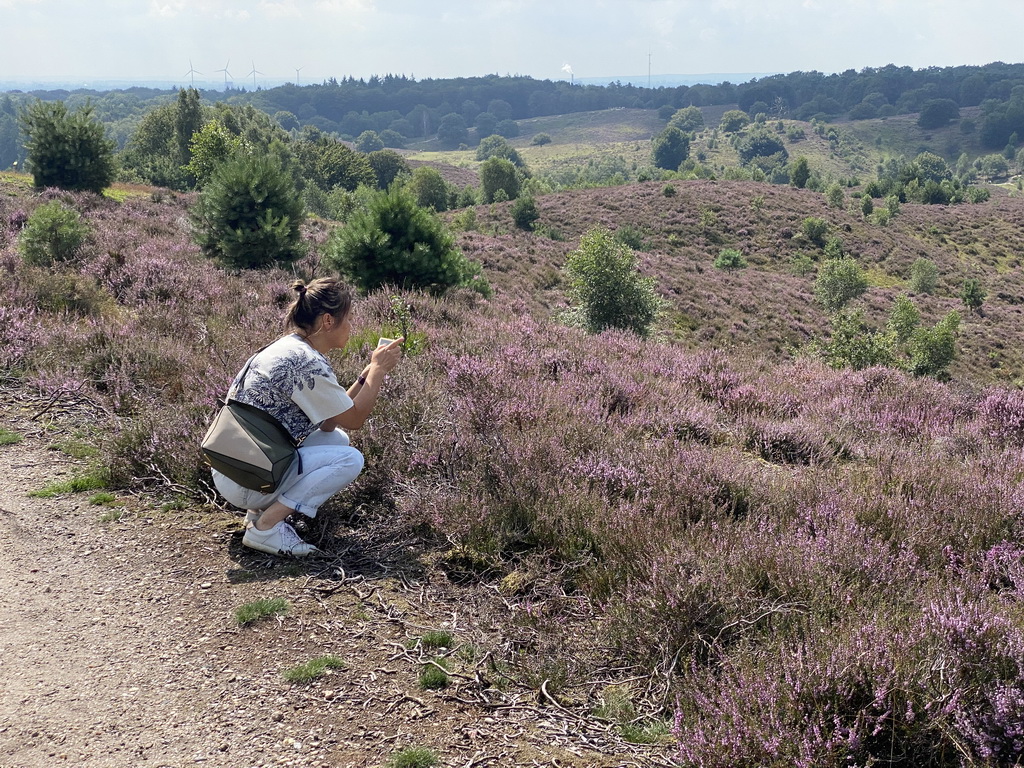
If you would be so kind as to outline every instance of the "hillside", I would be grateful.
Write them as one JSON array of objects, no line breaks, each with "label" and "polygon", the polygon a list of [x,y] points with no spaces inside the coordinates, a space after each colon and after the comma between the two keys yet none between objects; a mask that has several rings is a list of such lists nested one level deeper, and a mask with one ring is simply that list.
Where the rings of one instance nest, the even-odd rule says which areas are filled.
[{"label": "hillside", "polygon": [[[538,199],[539,228],[559,238],[525,233],[513,227],[509,202],[480,209],[477,231],[462,233],[459,241],[466,254],[483,263],[493,284],[539,312],[553,314],[566,303],[560,268],[582,234],[591,227],[628,228],[642,241],[642,271],[656,277],[659,290],[671,307],[657,328],[662,337],[692,348],[711,346],[787,359],[813,339],[827,333],[829,318],[813,298],[813,275],[794,275],[791,261],[798,253],[820,260],[823,251],[800,235],[803,218],[814,216],[828,221],[830,232],[867,271],[872,286],[862,301],[870,319],[882,325],[896,295],[907,290],[910,267],[918,257],[932,259],[942,274],[935,295],[912,297],[932,323],[951,309],[964,309],[957,295],[966,277],[978,278],[990,294],[981,313],[965,317],[959,357],[952,370],[955,378],[976,383],[1020,381],[1024,356],[1024,283],[1018,255],[1024,251],[1024,198],[998,194],[986,204],[950,206],[905,205],[885,228],[869,222],[856,210],[830,208],[821,193],[753,182],[674,182],[678,195],[666,197],[660,182],[547,195]],[[751,266],[731,273],[713,268],[712,262],[723,248],[739,249]]]},{"label": "hillside", "polygon": [[[378,337],[399,330],[397,306],[410,317],[418,341],[387,382],[372,418],[352,439],[366,459],[366,471],[303,529],[329,555],[326,561],[291,562],[250,554],[238,545],[238,515],[218,501],[197,447],[216,399],[248,355],[276,334],[292,279],[319,275],[329,223],[314,218],[303,231],[309,253],[287,269],[228,271],[204,259],[190,237],[187,213],[194,196],[118,186],[105,196],[31,190],[20,176],[0,179],[0,368],[7,406],[1,418],[8,466],[31,476],[9,480],[5,509],[19,533],[18,561],[59,548],[37,522],[47,509],[23,495],[46,481],[76,535],[97,543],[87,583],[106,593],[113,572],[138,589],[142,575],[170,587],[126,602],[112,593],[110,626],[88,624],[107,648],[132,609],[147,614],[131,626],[173,644],[156,662],[128,666],[144,703],[181,662],[199,684],[177,694],[175,717],[203,703],[201,722],[166,734],[171,753],[225,766],[290,758],[294,765],[383,765],[402,746],[430,746],[447,765],[505,764],[734,766],[895,764],[929,768],[1011,765],[1019,753],[1019,712],[1024,699],[1024,525],[1021,493],[1024,399],[1014,385],[1021,368],[1021,197],[947,207],[904,204],[886,227],[863,218],[848,194],[842,209],[828,207],[821,193],[747,181],[664,181],[542,195],[536,233],[514,229],[508,203],[477,207],[474,227],[457,235],[464,252],[482,263],[493,297],[462,288],[441,297],[415,291],[373,292],[356,303],[350,347],[331,356],[341,381],[354,381]],[[962,278],[977,275],[990,291],[981,314],[966,316],[950,383],[882,367],[836,371],[797,350],[829,330],[806,277],[792,273],[793,255],[822,256],[800,233],[807,216],[819,216],[872,279],[861,306],[880,323],[916,257],[934,259],[942,275],[935,296],[915,298],[929,323],[954,306]],[[669,308],[650,340],[615,331],[591,336],[558,320],[566,299],[562,265],[584,231],[599,224],[632,240]],[[54,199],[77,210],[92,230],[81,250],[65,263],[36,267],[23,260],[19,232],[37,206]],[[294,687],[279,676],[294,662],[346,651],[348,670]],[[252,599],[291,600],[291,612],[247,630],[232,623],[231,610]],[[44,609],[27,596],[2,635],[12,647],[34,643],[33,620]],[[287,658],[244,654],[249,638],[286,638]],[[239,720],[223,748],[188,750],[219,722]],[[750,266],[725,273],[711,263],[724,246],[743,250]],[[24,662],[36,680],[56,680],[42,652],[34,645]],[[8,737],[21,749],[47,729],[20,719]],[[249,716],[257,685],[280,728]],[[29,695],[36,710],[58,718],[70,702]],[[447,688],[427,688],[418,675],[447,666]],[[136,727],[123,750],[152,749]],[[65,587],[57,571],[36,576],[40,587]],[[75,460],[40,459],[48,447]],[[117,679],[94,688],[116,696]],[[451,633],[428,645],[431,630]]]}]

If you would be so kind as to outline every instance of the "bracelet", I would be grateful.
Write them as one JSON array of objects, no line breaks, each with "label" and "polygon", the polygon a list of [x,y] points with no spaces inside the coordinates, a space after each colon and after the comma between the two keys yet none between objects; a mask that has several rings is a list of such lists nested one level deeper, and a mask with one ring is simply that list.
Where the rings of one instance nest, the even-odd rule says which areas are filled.
[{"label": "bracelet", "polygon": [[361,386],[365,384],[366,382],[366,378],[364,375],[360,375],[357,379],[357,383]]}]

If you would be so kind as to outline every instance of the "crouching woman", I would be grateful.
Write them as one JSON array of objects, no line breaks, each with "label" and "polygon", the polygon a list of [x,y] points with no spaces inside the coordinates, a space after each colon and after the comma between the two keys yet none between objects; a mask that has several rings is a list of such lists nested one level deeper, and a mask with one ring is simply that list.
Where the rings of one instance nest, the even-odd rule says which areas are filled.
[{"label": "crouching woman", "polygon": [[300,445],[301,471],[297,460],[276,490],[269,494],[245,488],[213,469],[214,486],[229,503],[248,510],[242,544],[265,553],[306,556],[319,550],[303,540],[285,519],[296,512],[312,518],[329,497],[350,484],[361,472],[364,462],[362,454],[350,445],[346,431],[361,428],[375,406],[383,380],[399,363],[403,338],[375,349],[367,366],[347,390],[340,385],[325,353],[345,346],[351,333],[352,293],[340,280],[325,277],[306,285],[300,280],[292,285],[296,295],[286,314],[287,333],[256,354],[242,380],[240,371],[232,385],[236,399],[265,410],[275,417]]}]

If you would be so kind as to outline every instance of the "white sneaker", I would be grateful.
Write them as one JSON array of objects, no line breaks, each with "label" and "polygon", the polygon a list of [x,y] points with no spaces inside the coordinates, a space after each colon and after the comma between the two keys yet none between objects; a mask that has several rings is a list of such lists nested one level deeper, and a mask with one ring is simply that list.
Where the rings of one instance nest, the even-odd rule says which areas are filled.
[{"label": "white sneaker", "polygon": [[243,545],[266,553],[301,557],[320,552],[317,547],[302,540],[291,525],[283,521],[266,531],[260,531],[255,526],[251,526],[246,529],[242,541]]}]

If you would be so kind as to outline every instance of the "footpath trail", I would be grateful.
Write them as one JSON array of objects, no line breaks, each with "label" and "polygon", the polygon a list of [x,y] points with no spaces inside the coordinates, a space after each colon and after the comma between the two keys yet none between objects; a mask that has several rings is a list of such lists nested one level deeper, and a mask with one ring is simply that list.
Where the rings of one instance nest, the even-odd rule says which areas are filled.
[{"label": "footpath trail", "polygon": [[[52,448],[76,420],[32,419],[33,411],[0,396],[0,425],[24,439],[0,448],[0,767],[155,768],[186,766],[360,768],[385,765],[396,752],[410,746],[431,748],[445,766],[668,766],[665,749],[623,745],[608,726],[539,700],[537,691],[495,690],[480,673],[484,666],[464,649],[495,646],[494,599],[481,589],[463,591],[444,580],[381,568],[346,574],[342,558],[310,564],[258,555],[241,548],[239,519],[226,512],[165,511],[141,498],[123,497],[107,507],[90,503],[90,492],[35,499],[26,494],[81,473],[86,465]],[[410,648],[424,631],[450,630],[462,647],[460,673],[446,690],[423,690],[417,683],[422,662],[441,652]],[[281,672],[325,653],[341,657],[346,665],[307,685],[288,683]],[[241,628],[233,617],[238,606],[262,598],[285,598],[289,613]]]}]

